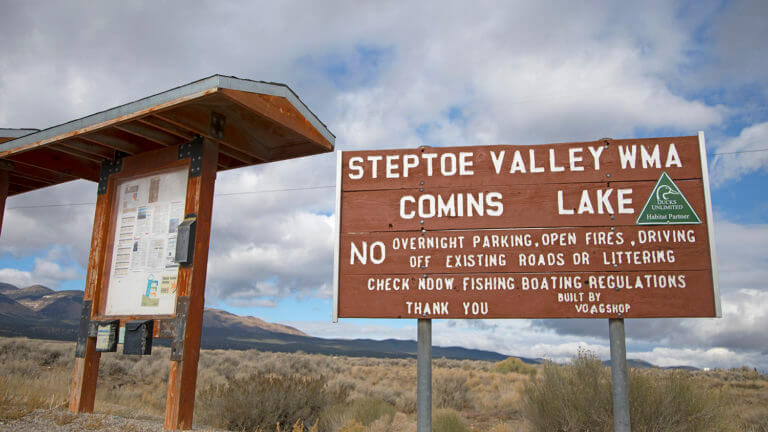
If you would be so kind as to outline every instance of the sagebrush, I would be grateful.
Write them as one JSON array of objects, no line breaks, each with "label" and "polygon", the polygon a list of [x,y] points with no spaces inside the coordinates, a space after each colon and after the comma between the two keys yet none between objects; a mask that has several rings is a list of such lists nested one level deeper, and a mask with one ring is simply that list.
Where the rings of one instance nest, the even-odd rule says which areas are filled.
[{"label": "sagebrush", "polygon": [[[298,380],[285,399],[278,395],[262,407],[252,397],[248,412],[234,417],[259,417],[276,401],[297,405],[306,397],[313,400],[311,412],[297,408],[291,416],[269,420],[264,432],[276,431],[278,420],[281,431],[314,430],[318,432],[416,432],[416,359],[384,359],[257,351],[201,350],[194,424],[196,428],[216,428],[221,402],[203,395],[207,391],[234,389],[237,381],[245,386],[259,387],[251,376],[272,377],[271,389],[279,389],[277,382],[288,383]],[[570,413],[572,419],[584,419],[582,429],[573,420],[569,429],[556,425],[547,430],[607,430],[595,426],[610,424],[610,371],[593,358],[575,359],[573,365],[526,365],[520,369],[516,360],[498,362],[437,359],[433,359],[434,425],[476,432],[519,432],[539,430],[536,411],[526,407],[532,393],[525,388],[536,385],[549,390],[540,394],[544,414],[556,417],[564,412]],[[633,430],[687,430],[674,425],[682,418],[689,418],[689,430],[734,430],[752,432],[768,432],[768,376],[749,368],[729,370],[682,372],[647,369],[631,371]],[[74,343],[7,338],[0,338],[0,421],[6,425],[44,409],[54,431],[60,425],[79,424],[97,426],[98,419],[74,417],[65,411],[72,374]],[[150,356],[136,357],[110,353],[101,356],[95,411],[133,419],[152,420],[161,425],[164,414],[170,351],[158,345]],[[658,395],[687,395],[683,404]],[[242,418],[233,418],[232,425],[247,424]],[[580,404],[575,402],[586,398],[592,402]],[[702,393],[710,400],[701,400]]]},{"label": "sagebrush", "polygon": [[[568,367],[547,362],[543,365],[539,378],[525,387],[525,413],[534,431],[613,431],[612,394],[610,370],[591,352],[579,352]],[[633,431],[705,432],[731,430],[722,392],[707,389],[707,385],[687,372],[630,369],[629,380],[630,417]]]}]

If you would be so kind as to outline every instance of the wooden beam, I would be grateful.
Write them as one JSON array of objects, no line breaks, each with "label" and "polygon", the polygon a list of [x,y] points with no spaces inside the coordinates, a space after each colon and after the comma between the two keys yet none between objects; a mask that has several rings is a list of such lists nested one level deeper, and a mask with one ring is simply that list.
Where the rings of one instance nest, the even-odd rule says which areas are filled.
[{"label": "wooden beam", "polygon": [[[62,182],[55,181],[45,178],[38,178],[19,173],[15,171],[10,174],[11,184],[23,184],[28,181],[39,183],[43,184],[47,186],[51,186]],[[19,180],[13,180],[17,178]]]},{"label": "wooden beam", "polygon": [[223,143],[251,157],[259,160],[265,162],[270,160],[269,147],[263,142],[259,142],[255,139],[249,139],[241,133],[233,128],[230,124],[225,123],[223,139],[219,139],[212,134],[210,130],[210,111],[204,108],[188,106],[190,107],[180,107],[176,110],[155,114],[160,118],[186,127],[200,135],[216,142]]},{"label": "wooden beam", "polygon": [[218,143],[205,139],[203,150],[203,163],[201,175],[189,178],[188,182],[185,211],[186,214],[197,213],[197,221],[193,261],[192,265],[179,268],[177,296],[189,298],[189,302],[182,357],[181,361],[172,361],[169,374],[164,427],[168,430],[182,430],[191,429],[193,420],[195,393],[204,307],[204,296],[215,180],[216,176],[216,165],[218,158]]},{"label": "wooden beam", "polygon": [[267,161],[266,156],[258,156],[234,147],[230,143],[214,138],[210,133],[207,126],[204,126],[200,119],[196,119],[193,125],[183,120],[173,117],[167,113],[155,113],[152,117],[163,122],[188,131],[194,135],[199,135],[204,137],[219,144],[219,152],[238,160],[247,165],[251,165],[261,163]]},{"label": "wooden beam", "polygon": [[148,125],[137,122],[116,125],[115,128],[138,137],[151,141],[162,146],[168,146],[177,145],[189,141],[189,138],[178,137],[174,134],[169,133]]},{"label": "wooden beam", "polygon": [[101,133],[89,133],[91,134],[78,136],[78,139],[98,145],[105,146],[130,155],[137,154],[146,151],[146,148],[134,142],[118,138]]},{"label": "wooden beam", "polygon": [[20,162],[14,162],[14,175],[26,177],[55,184],[66,182],[78,179],[78,177],[68,174],[60,173],[60,172],[38,167]]},{"label": "wooden beam", "polygon": [[186,142],[194,138],[196,134],[190,130],[166,121],[153,115],[150,115],[137,120],[139,122],[154,127],[181,138]]},{"label": "wooden beam", "polygon": [[[109,188],[108,192],[97,196],[90,252],[83,301],[93,305],[99,304],[100,287],[105,283],[104,261],[106,257],[106,250],[109,241],[108,236],[112,210],[112,204],[115,194],[114,188]],[[88,337],[83,357],[76,357],[69,397],[69,410],[76,413],[93,412],[98,374],[100,357],[101,353],[96,351],[96,337]],[[89,317],[93,318],[97,312],[92,305]]]},{"label": "wooden beam", "polygon": [[106,135],[127,142],[133,143],[139,146],[143,149],[142,152],[159,149],[168,146],[154,141],[145,137],[139,136],[133,133],[127,132],[115,127],[111,127],[98,131],[102,136]]},{"label": "wooden beam", "polygon": [[9,192],[9,170],[4,168],[6,166],[0,166],[0,236],[1,234],[5,207],[5,203]]},{"label": "wooden beam", "polygon": [[75,138],[61,142],[61,145],[65,145],[68,147],[76,149],[83,152],[98,156],[102,159],[114,159],[115,155],[115,149],[108,146],[102,145],[82,139],[76,138]]},{"label": "wooden beam", "polygon": [[17,185],[13,185],[9,184],[7,196],[12,196],[27,192],[34,189],[27,187],[21,187]]},{"label": "wooden beam", "polygon": [[16,175],[13,173],[9,174],[5,174],[9,177],[7,181],[9,185],[13,185],[21,187],[30,187],[36,189],[46,187],[52,185],[47,182],[34,179],[31,179]]},{"label": "wooden beam", "polygon": [[74,147],[69,146],[64,144],[54,144],[47,147],[53,150],[65,153],[78,158],[92,161],[97,163],[101,163],[105,158],[92,154],[93,153],[84,152]]},{"label": "wooden beam", "polygon": [[220,151],[218,165],[220,170],[224,170],[236,168],[246,165],[246,163],[240,160],[227,155]]},{"label": "wooden beam", "polygon": [[46,148],[39,148],[29,151],[12,155],[8,159],[14,162],[19,162],[52,171],[94,181],[98,181],[100,170],[100,164],[92,161],[72,156],[61,152]]},{"label": "wooden beam", "polygon": [[308,140],[327,150],[332,150],[333,146],[323,135],[319,133],[313,125],[286,99],[282,97],[269,95],[246,92],[228,89],[222,89],[221,93],[232,100],[250,111],[254,111],[263,116],[303,136]]}]

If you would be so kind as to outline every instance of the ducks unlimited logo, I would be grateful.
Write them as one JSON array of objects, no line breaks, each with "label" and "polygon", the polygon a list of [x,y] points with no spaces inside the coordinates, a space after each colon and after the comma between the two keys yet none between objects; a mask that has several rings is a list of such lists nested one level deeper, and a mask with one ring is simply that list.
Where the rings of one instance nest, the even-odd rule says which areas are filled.
[{"label": "ducks unlimited logo", "polygon": [[663,172],[651,193],[636,222],[637,225],[678,224],[700,224],[701,221],[685,197],[666,172]]}]

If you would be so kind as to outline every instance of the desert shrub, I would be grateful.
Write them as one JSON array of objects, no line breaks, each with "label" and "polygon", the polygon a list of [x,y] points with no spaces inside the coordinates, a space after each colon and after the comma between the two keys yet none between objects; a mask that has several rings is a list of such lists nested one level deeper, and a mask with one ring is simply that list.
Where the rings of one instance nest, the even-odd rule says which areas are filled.
[{"label": "desert shrub", "polygon": [[415,392],[407,392],[401,393],[396,401],[395,405],[398,411],[408,414],[416,413],[417,407],[417,403],[416,396]]},{"label": "desert shrub", "polygon": [[338,429],[338,432],[365,432],[366,429],[365,426],[358,422],[354,420],[353,420],[348,423],[342,426]]},{"label": "desert shrub", "polygon": [[369,425],[378,419],[384,417],[391,419],[394,415],[396,411],[392,405],[381,399],[373,397],[366,398],[355,400],[349,405],[348,412],[354,420],[356,420],[366,426]]},{"label": "desert shrub", "polygon": [[301,420],[310,425],[316,423],[324,406],[330,402],[323,377],[315,378],[304,377],[295,375],[285,376],[256,373],[247,377],[231,379],[228,383],[221,385],[212,385],[203,389],[198,393],[196,410],[200,421],[209,425],[234,430],[253,430],[259,428],[272,431],[278,423],[283,426],[292,425]]},{"label": "desert shrub", "polygon": [[526,416],[535,431],[603,431],[612,425],[612,401],[610,381],[600,360],[593,354],[586,352],[579,352],[570,366],[559,365],[548,361],[543,364],[538,378],[525,386],[523,397]]},{"label": "desert shrub", "polygon": [[723,397],[719,391],[708,391],[705,386],[689,374],[684,372],[676,372],[660,374],[656,370],[646,374],[641,371],[634,371],[630,375],[630,418],[634,429],[640,431],[654,431],[658,430],[673,431],[719,431],[728,429],[726,422]]},{"label": "desert shrub", "polygon": [[458,412],[451,409],[438,409],[433,413],[432,426],[433,431],[438,432],[469,432],[469,430]]},{"label": "desert shrub", "polygon": [[768,411],[762,410],[761,411],[748,413],[740,419],[740,430],[747,432],[768,432]]},{"label": "desert shrub", "polygon": [[502,373],[515,373],[529,375],[536,375],[536,368],[523,362],[520,358],[514,357],[508,357],[508,358],[497,363],[496,364],[493,369],[495,372]]},{"label": "desert shrub", "polygon": [[[612,395],[610,372],[594,354],[587,352],[579,352],[570,365],[558,365],[551,362],[546,362],[538,379],[529,383],[524,389],[524,402],[526,415],[534,431],[608,431],[613,430]],[[727,430],[722,398],[719,393],[709,391],[688,374],[630,370],[630,416],[633,431],[716,431]]]},{"label": "desert shrub", "polygon": [[433,382],[433,402],[436,407],[441,408],[449,408],[457,410],[462,410],[470,405],[469,390],[467,383],[467,377],[463,375],[453,374],[441,374],[435,376]]},{"label": "desert shrub", "polygon": [[361,428],[365,429],[377,420],[382,419],[385,424],[391,423],[396,411],[395,407],[379,398],[373,397],[366,397],[359,399],[355,399],[347,403],[338,403],[328,406],[323,410],[320,421],[320,430],[326,431],[343,430],[348,430],[352,431]]}]

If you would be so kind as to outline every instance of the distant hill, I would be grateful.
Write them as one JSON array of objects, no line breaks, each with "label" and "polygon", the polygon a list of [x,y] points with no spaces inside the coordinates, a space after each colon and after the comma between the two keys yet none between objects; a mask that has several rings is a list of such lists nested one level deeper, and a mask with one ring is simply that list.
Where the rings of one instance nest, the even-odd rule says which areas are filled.
[{"label": "distant hill", "polygon": [[270,323],[255,317],[249,316],[239,316],[223,310],[211,308],[206,308],[204,312],[204,328],[213,329],[211,328],[224,329],[230,331],[249,331],[257,328],[274,332],[289,334],[300,336],[307,336],[305,333],[293,327],[280,324]]},{"label": "distant hill", "polygon": [[54,293],[55,291],[51,289],[41,285],[33,285],[28,287],[20,289],[12,290],[6,290],[5,295],[17,301],[30,300],[34,300],[39,299],[48,294]]},{"label": "distant hill", "polygon": [[19,288],[11,284],[0,282],[0,294],[3,294],[7,291],[15,291]]},{"label": "distant hill", "polygon": [[[416,357],[416,341],[357,339],[324,339],[310,336],[298,329],[281,324],[267,322],[256,317],[236,315],[220,309],[206,308],[204,312],[202,339],[201,344],[204,349],[255,349],[278,352],[293,352],[300,351],[332,355],[376,357]],[[0,335],[67,340],[75,340],[79,321],[83,292],[78,290],[55,291],[41,285],[19,288],[9,284],[0,284],[0,322]],[[433,347],[433,356],[438,357],[498,361],[508,357],[499,353],[458,347]],[[155,340],[159,345],[167,345],[169,340]],[[537,359],[522,359],[530,363],[536,363]]]},{"label": "distant hill", "polygon": [[35,312],[22,304],[7,296],[0,293],[0,315],[11,317],[28,318],[33,318],[37,315]]},{"label": "distant hill", "polygon": [[[281,324],[267,322],[256,317],[236,315],[220,309],[206,308],[204,312],[201,346],[208,349],[254,349],[277,352],[294,352],[299,351],[330,355],[389,358],[416,357],[416,342],[412,340],[328,339],[310,336],[298,329]],[[83,292],[78,290],[56,291],[40,285],[36,285],[20,289],[10,284],[0,283],[0,335],[65,340],[75,340],[79,321]],[[497,352],[456,347],[445,347],[433,346],[434,358],[442,358],[499,361],[509,357]],[[639,360],[628,359],[629,366],[638,368],[657,367],[650,363]],[[531,364],[541,363],[542,359],[520,357],[522,361]],[[155,340],[158,345],[169,345],[169,340]],[[681,365],[680,369],[693,369]]]}]

